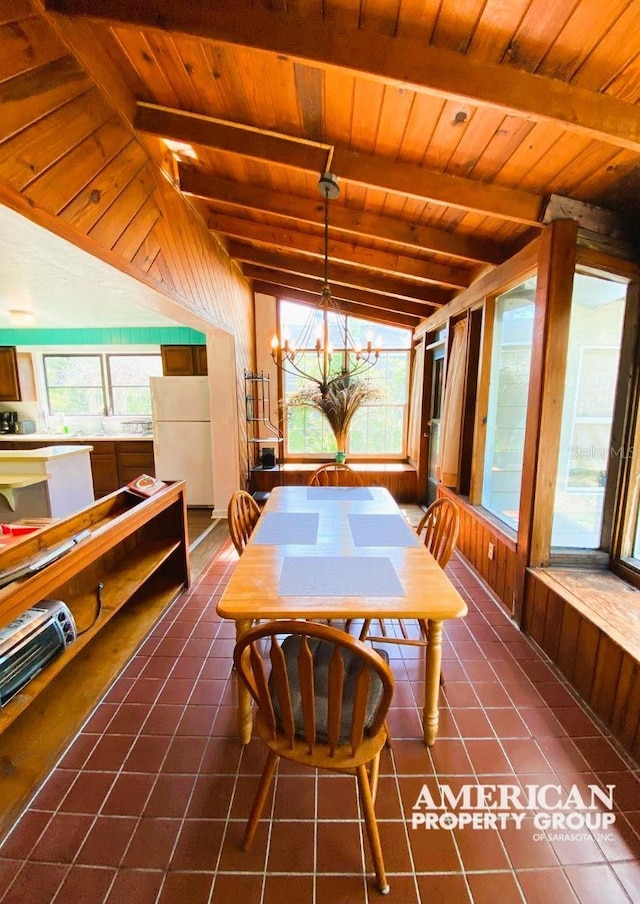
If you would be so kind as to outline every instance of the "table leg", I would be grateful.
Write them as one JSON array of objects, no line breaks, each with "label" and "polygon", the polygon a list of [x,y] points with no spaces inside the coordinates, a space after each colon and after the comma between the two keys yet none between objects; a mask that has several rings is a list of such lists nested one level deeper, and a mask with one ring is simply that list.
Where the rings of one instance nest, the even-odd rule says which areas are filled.
[{"label": "table leg", "polygon": [[425,694],[423,716],[423,730],[425,743],[428,747],[433,745],[437,736],[439,719],[438,706],[440,683],[442,644],[442,621],[428,620],[428,637],[425,655]]},{"label": "table leg", "polygon": [[[236,675],[238,696],[237,722],[238,734],[242,744],[245,745],[250,742],[252,733],[252,702],[250,694],[243,682]],[[236,641],[249,631],[252,625],[252,619],[238,619],[236,622]],[[244,651],[243,656],[249,656],[249,648]]]}]

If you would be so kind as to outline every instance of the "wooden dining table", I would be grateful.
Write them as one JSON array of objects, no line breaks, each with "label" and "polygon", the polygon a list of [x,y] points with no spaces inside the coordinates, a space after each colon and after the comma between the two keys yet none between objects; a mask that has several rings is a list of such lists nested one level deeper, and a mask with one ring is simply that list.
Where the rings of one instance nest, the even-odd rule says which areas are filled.
[{"label": "wooden dining table", "polygon": [[[218,603],[217,611],[222,617],[235,620],[237,639],[247,632],[255,620],[287,619],[342,620],[371,618],[428,619],[429,628],[424,660],[425,686],[423,729],[425,744],[432,746],[437,736],[443,620],[466,616],[467,606],[457,590],[406,521],[390,493],[382,487],[317,487],[281,486],[273,489],[250,539]],[[250,741],[252,729],[251,699],[249,692],[238,682],[238,732],[243,745]]]}]

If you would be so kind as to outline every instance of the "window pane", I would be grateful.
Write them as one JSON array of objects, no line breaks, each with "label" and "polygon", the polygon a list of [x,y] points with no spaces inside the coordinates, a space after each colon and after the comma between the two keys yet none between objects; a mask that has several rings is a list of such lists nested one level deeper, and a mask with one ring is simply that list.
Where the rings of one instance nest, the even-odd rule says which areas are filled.
[{"label": "window pane", "polygon": [[493,336],[486,434],[487,443],[485,452],[482,505],[513,528],[517,529],[529,381],[536,281],[532,278],[496,299]]},{"label": "window pane", "polygon": [[326,420],[318,411],[305,407],[288,408],[287,415],[287,444],[288,450],[291,454],[318,453],[333,453],[337,451],[334,436]]},{"label": "window pane", "polygon": [[73,355],[67,356],[52,356],[48,355],[44,358],[48,386],[87,386],[102,387],[102,377],[100,361],[100,357],[96,355],[92,356]]},{"label": "window pane", "polygon": [[102,416],[104,412],[104,395],[101,387],[89,388],[72,387],[68,388],[49,388],[49,409],[51,414],[64,414],[77,416],[88,415],[95,415]]},{"label": "window pane", "polygon": [[558,475],[556,483],[552,543],[554,547],[595,549],[600,548],[605,487],[610,456],[620,454],[620,450],[610,449],[610,441],[627,286],[606,279],[576,273],[574,282],[569,333],[567,369],[563,406]]},{"label": "window pane", "polygon": [[[316,307],[286,301],[282,301],[279,310],[281,335],[283,339],[288,339],[290,343],[299,349],[315,347],[316,339],[322,336],[323,324],[321,311]],[[328,319],[329,339],[335,349],[343,346],[344,326],[344,318],[329,311]]]},{"label": "window pane", "polygon": [[367,335],[371,336],[373,342],[378,344],[383,348],[409,349],[411,345],[411,331],[405,329],[359,319],[349,316],[348,321],[350,334],[353,339],[358,340],[363,347],[367,340]]},{"label": "window pane", "polygon": [[407,412],[409,371],[409,352],[390,352],[382,351],[377,363],[367,375],[367,381],[381,392],[381,399],[363,406],[355,416],[349,438],[349,452],[356,454],[380,455],[385,454],[401,454],[404,447],[405,421]]},{"label": "window pane", "polygon": [[111,384],[111,396],[114,415],[151,415],[151,401],[149,381],[150,376],[162,376],[162,360],[160,355],[107,355],[108,368]]},{"label": "window pane", "polygon": [[100,356],[96,355],[87,356],[77,355],[62,356],[48,355],[43,357],[48,390],[49,408],[50,414],[86,415],[103,415],[105,411],[105,403]]},{"label": "window pane", "polygon": [[108,359],[112,385],[116,386],[131,385],[147,386],[150,376],[162,376],[162,360],[160,355],[109,355]]}]

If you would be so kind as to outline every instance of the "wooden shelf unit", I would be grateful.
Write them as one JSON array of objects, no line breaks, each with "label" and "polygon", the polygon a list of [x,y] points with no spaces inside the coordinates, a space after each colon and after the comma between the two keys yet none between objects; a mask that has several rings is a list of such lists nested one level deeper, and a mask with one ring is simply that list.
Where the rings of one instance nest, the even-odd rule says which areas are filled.
[{"label": "wooden shelf unit", "polygon": [[[0,779],[0,797],[7,803],[7,817],[0,817],[0,836],[8,820],[34,791],[163,610],[189,585],[189,554],[186,527],[185,483],[179,480],[146,500],[122,489],[71,516],[28,536],[0,552],[0,572],[14,567],[88,529],[91,535],[37,573],[0,588],[0,628],[43,599],[61,599],[70,607],[80,636],[61,654],[54,659],[0,710],[0,759],[13,765]],[[100,608],[97,594],[99,582],[103,584]],[[59,706],[59,697],[66,699],[66,707]]]}]

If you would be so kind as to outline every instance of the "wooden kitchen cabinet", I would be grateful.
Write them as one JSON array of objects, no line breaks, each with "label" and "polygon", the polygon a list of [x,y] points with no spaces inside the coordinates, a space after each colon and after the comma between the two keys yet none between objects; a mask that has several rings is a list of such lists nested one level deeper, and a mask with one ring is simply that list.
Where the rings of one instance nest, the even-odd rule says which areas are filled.
[{"label": "wooden kitchen cabinet", "polygon": [[124,441],[116,443],[116,454],[119,485],[124,486],[141,474],[145,473],[151,476],[155,476],[155,469],[153,449],[153,441]]},{"label": "wooden kitchen cabinet", "polygon": [[126,485],[143,473],[155,477],[155,469],[153,449],[153,442],[149,440],[114,441],[92,441],[94,448],[91,454],[91,459],[95,496],[98,498]]},{"label": "wooden kitchen cabinet", "polygon": [[194,363],[194,375],[203,376],[208,375],[207,350],[206,345],[194,345],[192,348],[192,352]]},{"label": "wooden kitchen cabinet", "polygon": [[28,353],[17,353],[16,348],[12,346],[0,346],[0,402],[23,401],[36,401],[36,386],[32,355]]},{"label": "wooden kitchen cabinet", "polygon": [[207,364],[206,345],[162,345],[161,350],[163,376],[196,376],[208,375]]},{"label": "wooden kitchen cabinet", "polygon": [[0,401],[17,401],[21,400],[17,362],[17,355],[15,347],[7,346],[2,346],[0,349]]},{"label": "wooden kitchen cabinet", "polygon": [[114,491],[120,487],[117,463],[115,442],[101,442],[92,442],[93,448],[90,456],[93,479],[94,494],[97,499]]}]

